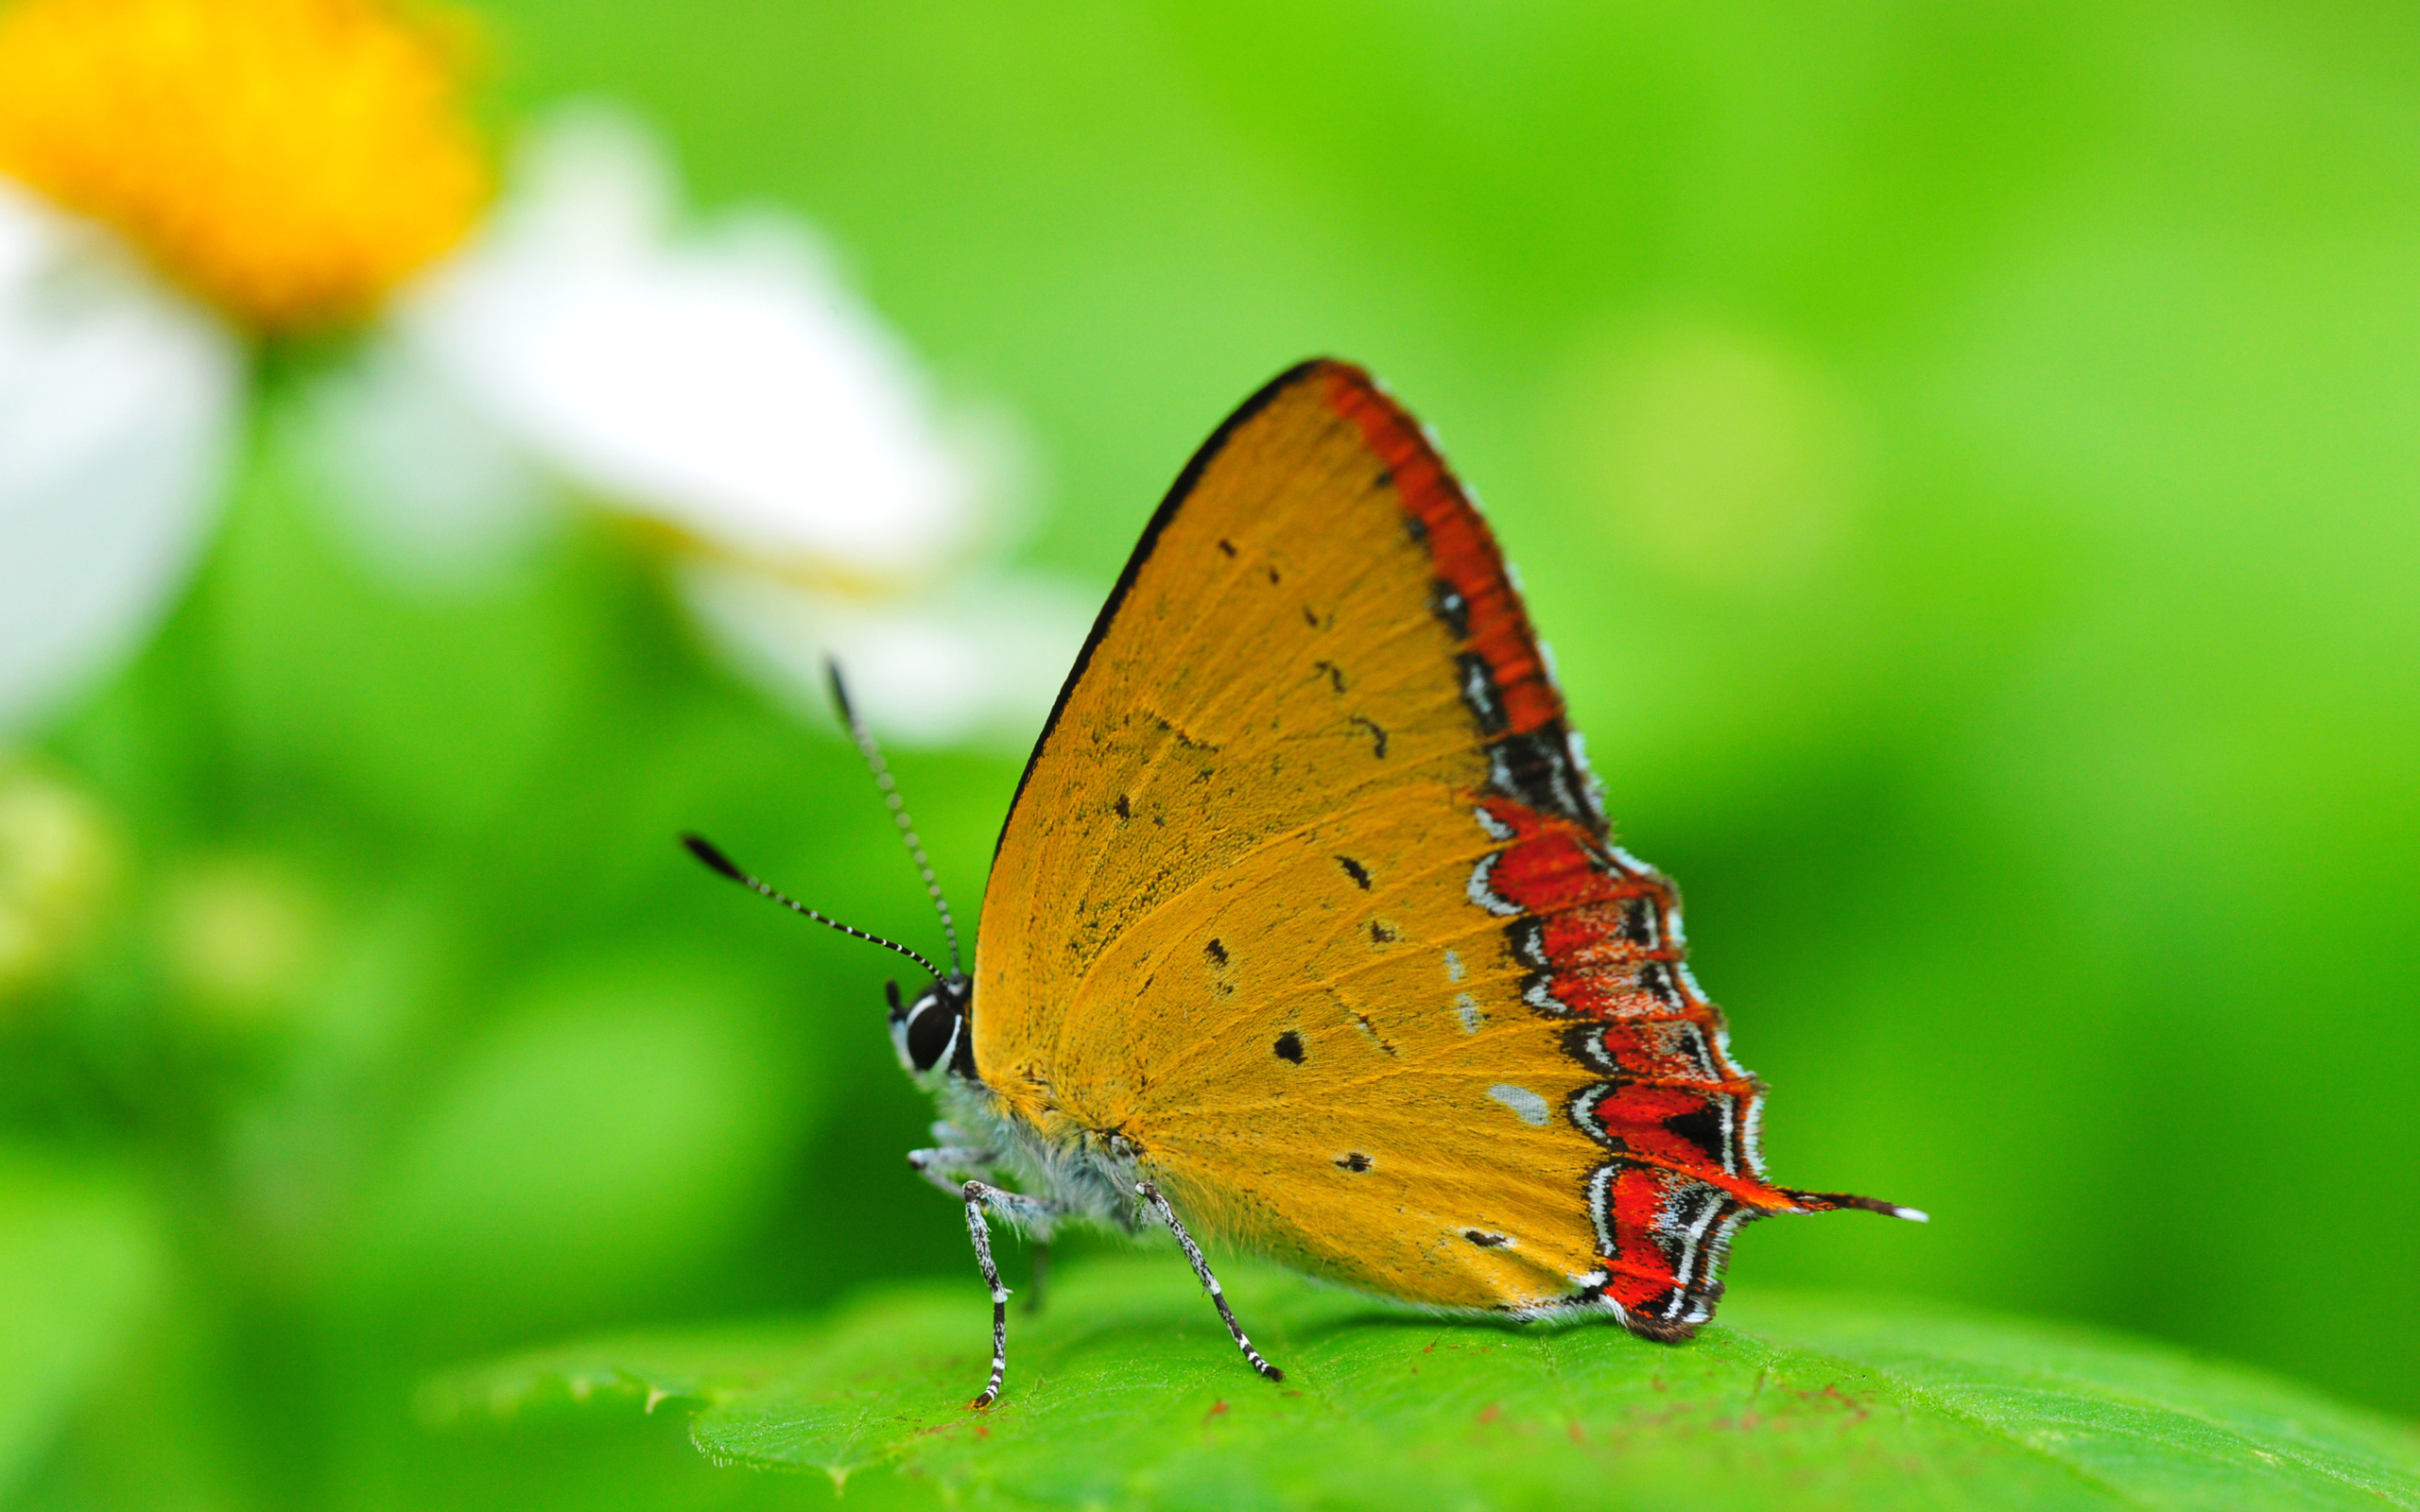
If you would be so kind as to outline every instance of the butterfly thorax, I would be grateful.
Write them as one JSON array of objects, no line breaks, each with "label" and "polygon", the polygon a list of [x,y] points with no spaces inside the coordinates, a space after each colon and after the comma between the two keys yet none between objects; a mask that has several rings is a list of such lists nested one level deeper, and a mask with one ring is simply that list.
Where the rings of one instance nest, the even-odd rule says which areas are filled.
[{"label": "butterfly thorax", "polygon": [[935,1097],[959,1145],[986,1152],[985,1168],[1012,1175],[1025,1194],[1046,1199],[1066,1216],[1100,1220],[1131,1231],[1137,1222],[1136,1187],[1149,1175],[1138,1168],[1139,1146],[1111,1121],[1072,1116],[1049,1096],[1050,1080],[1026,1068],[1006,1077],[1024,1097],[1012,1100],[984,1079],[974,1052],[974,983],[964,972],[935,978],[911,1000],[890,988],[890,1030],[901,1065],[917,1084]]},{"label": "butterfly thorax", "polygon": [[1051,1108],[1038,1118],[1024,1111],[978,1077],[951,1075],[931,1086],[946,1117],[974,1142],[998,1153],[997,1167],[1013,1176],[1019,1190],[1052,1203],[1064,1216],[1094,1221],[1132,1233],[1139,1222],[1136,1184],[1150,1177],[1136,1143],[1115,1130],[1087,1127]]}]

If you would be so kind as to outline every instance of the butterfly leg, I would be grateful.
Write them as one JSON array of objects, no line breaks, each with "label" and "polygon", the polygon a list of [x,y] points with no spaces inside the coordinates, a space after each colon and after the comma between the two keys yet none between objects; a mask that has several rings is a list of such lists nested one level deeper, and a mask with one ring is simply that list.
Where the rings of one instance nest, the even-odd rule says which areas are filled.
[{"label": "butterfly leg", "polygon": [[994,1305],[992,1366],[987,1387],[969,1406],[972,1411],[986,1408],[997,1400],[1005,1375],[1005,1342],[1008,1290],[1001,1281],[992,1252],[984,1210],[988,1208],[1013,1222],[1029,1223],[1046,1230],[1059,1211],[1042,1200],[970,1179],[961,1185],[971,1240]]},{"label": "butterfly leg", "polygon": [[962,1195],[963,1183],[971,1174],[992,1172],[999,1163],[998,1151],[985,1147],[969,1145],[950,1145],[942,1147],[912,1150],[906,1157],[912,1168],[938,1188],[955,1196]]},{"label": "butterfly leg", "polygon": [[[998,1151],[981,1146],[954,1144],[910,1151],[908,1158],[912,1167],[936,1187],[954,1195],[961,1195],[963,1183],[971,1172],[988,1173],[998,1167]],[[1024,1311],[1037,1315],[1043,1309],[1049,1259],[1049,1212],[1034,1212],[1026,1216],[1031,1258],[1030,1276]],[[936,1137],[947,1137],[960,1133],[950,1125],[934,1125]]]},{"label": "butterfly leg", "polygon": [[1173,1233],[1205,1291],[1210,1297],[1236,1343],[1254,1369],[1271,1382],[1283,1381],[1284,1373],[1258,1353],[1239,1326],[1201,1252],[1167,1200],[1151,1183],[1138,1183],[1137,1192]]}]

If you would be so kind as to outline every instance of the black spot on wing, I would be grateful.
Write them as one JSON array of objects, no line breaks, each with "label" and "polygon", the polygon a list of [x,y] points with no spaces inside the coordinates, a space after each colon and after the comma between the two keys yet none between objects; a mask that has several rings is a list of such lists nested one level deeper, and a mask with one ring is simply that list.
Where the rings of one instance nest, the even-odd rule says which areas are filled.
[{"label": "black spot on wing", "polygon": [[1443,581],[1433,583],[1430,605],[1432,611],[1449,629],[1458,641],[1467,640],[1469,635],[1468,619],[1469,610],[1467,601],[1460,592]]},{"label": "black spot on wing", "polygon": [[1619,936],[1628,942],[1651,947],[1656,943],[1651,906],[1648,899],[1642,897],[1630,900],[1623,907]]},{"label": "black spot on wing", "polygon": [[1556,995],[1557,974],[1554,971],[1539,971],[1524,976],[1521,993],[1522,1001],[1535,1010],[1551,1018],[1568,1018],[1571,1014],[1570,1006]]},{"label": "black spot on wing", "polygon": [[[1565,730],[1558,719],[1526,734],[1507,735],[1493,740],[1488,747],[1491,785],[1496,792],[1538,811],[1569,818],[1601,834],[1605,824],[1592,786],[1571,752]],[[1474,705],[1483,732],[1488,732],[1488,715]],[[1495,729],[1502,729],[1499,708]],[[1493,682],[1487,682],[1488,694],[1493,696]]]},{"label": "black spot on wing", "polygon": [[1219,939],[1212,938],[1204,946],[1204,954],[1214,967],[1224,969],[1229,963],[1229,954]]},{"label": "black spot on wing", "polygon": [[1132,814],[1129,799],[1127,795],[1121,794],[1115,801],[1115,813],[1121,820],[1131,819]]},{"label": "black spot on wing", "polygon": [[1369,1156],[1355,1150],[1336,1159],[1333,1163],[1344,1170],[1357,1173],[1365,1172],[1371,1169],[1373,1163]]},{"label": "black spot on wing", "polygon": [[1544,970],[1551,967],[1545,942],[1545,925],[1543,920],[1534,917],[1523,917],[1506,927],[1505,933],[1509,952],[1516,961],[1534,969]]},{"label": "black spot on wing", "polygon": [[1470,711],[1483,735],[1494,736],[1507,729],[1508,716],[1491,669],[1484,657],[1474,651],[1465,651],[1456,658],[1458,686],[1465,705]]},{"label": "black spot on wing", "polygon": [[1348,877],[1362,890],[1369,890],[1372,885],[1370,873],[1357,859],[1340,854],[1335,858]]},{"label": "black spot on wing", "polygon": [[1696,1110],[1666,1118],[1661,1125],[1666,1130],[1686,1141],[1718,1165],[1727,1167],[1728,1158],[1723,1122],[1720,1109],[1714,1103],[1709,1102]]},{"label": "black spot on wing", "polygon": [[1273,1046],[1274,1054],[1280,1058],[1295,1064],[1302,1064],[1305,1059],[1305,1048],[1300,1034],[1288,1030],[1277,1038]]},{"label": "black spot on wing", "polygon": [[1387,754],[1390,734],[1384,728],[1366,716],[1357,714],[1350,717],[1349,722],[1352,726],[1362,728],[1372,736],[1374,744],[1374,755],[1382,760]]},{"label": "black spot on wing", "polygon": [[1509,1237],[1499,1233],[1490,1233],[1476,1229],[1466,1229],[1462,1235],[1467,1241],[1478,1246],[1484,1248],[1499,1247],[1510,1243]]},{"label": "black spot on wing", "polygon": [[1562,1049],[1567,1057],[1588,1070],[1605,1075],[1616,1086],[1626,1079],[1604,1041],[1609,1027],[1601,1022],[1583,1022],[1565,1026],[1561,1033]]}]

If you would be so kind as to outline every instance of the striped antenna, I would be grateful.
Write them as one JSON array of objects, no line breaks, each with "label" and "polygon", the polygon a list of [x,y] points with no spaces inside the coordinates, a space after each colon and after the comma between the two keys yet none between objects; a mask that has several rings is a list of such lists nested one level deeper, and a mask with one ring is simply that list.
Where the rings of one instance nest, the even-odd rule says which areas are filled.
[{"label": "striped antenna", "polygon": [[959,943],[953,915],[890,769],[871,731],[853,711],[837,661],[827,659],[826,667],[831,694],[840,718],[854,739],[895,822],[937,911],[946,937],[954,975],[962,971]]},{"label": "striped antenna", "polygon": [[710,842],[694,833],[683,833],[681,840],[693,855],[711,869],[791,910],[846,935],[887,948],[915,962],[937,981],[942,980],[942,974],[934,964],[910,948],[879,936],[849,926],[787,897],[755,876],[741,869]]}]

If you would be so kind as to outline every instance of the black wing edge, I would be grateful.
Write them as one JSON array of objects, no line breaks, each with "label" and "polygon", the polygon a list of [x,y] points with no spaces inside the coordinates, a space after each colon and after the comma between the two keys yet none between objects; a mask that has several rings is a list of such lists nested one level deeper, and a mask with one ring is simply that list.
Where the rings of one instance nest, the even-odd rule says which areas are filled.
[{"label": "black wing edge", "polygon": [[1119,610],[1164,531],[1235,432],[1282,394],[1316,371],[1347,364],[1323,356],[1299,362],[1265,384],[1222,421],[1188,460],[1144,528],[1080,651],[1021,774],[994,849],[995,862],[1040,756],[1047,745],[1073,693],[1084,677],[1095,651],[1109,631]]}]

